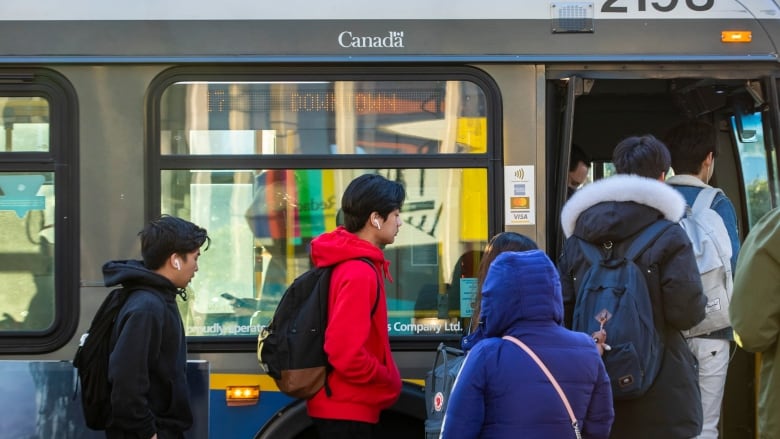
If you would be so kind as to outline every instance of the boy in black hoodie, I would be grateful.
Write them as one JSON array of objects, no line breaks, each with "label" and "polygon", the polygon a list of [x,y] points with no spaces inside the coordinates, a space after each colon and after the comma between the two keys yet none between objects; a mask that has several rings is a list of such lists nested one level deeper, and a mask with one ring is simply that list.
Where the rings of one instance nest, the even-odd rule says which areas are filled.
[{"label": "boy in black hoodie", "polygon": [[107,439],[181,439],[193,423],[186,379],[186,341],[182,323],[175,299],[177,294],[184,295],[184,290],[198,269],[198,259],[201,247],[210,242],[206,229],[179,218],[165,215],[148,224],[140,233],[143,261],[109,261],[103,267],[105,286],[121,285],[127,289],[133,289],[117,317],[111,336],[112,350],[109,361],[109,382],[111,386],[111,415],[106,432]]}]

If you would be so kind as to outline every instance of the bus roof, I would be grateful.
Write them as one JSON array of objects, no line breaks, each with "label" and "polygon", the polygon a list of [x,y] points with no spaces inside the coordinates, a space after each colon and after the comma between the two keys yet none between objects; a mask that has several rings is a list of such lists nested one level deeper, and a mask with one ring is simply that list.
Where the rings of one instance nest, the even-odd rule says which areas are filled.
[{"label": "bus roof", "polygon": [[641,19],[645,20],[668,19],[780,19],[780,8],[775,0],[675,0],[664,2],[625,0],[574,1],[569,0],[549,1],[484,0],[478,2],[458,0],[437,1],[399,0],[380,2],[367,2],[363,0],[332,0],[325,2],[313,2],[309,0],[290,0],[271,2],[247,2],[243,0],[222,0],[217,4],[207,0],[139,0],[131,2],[108,2],[101,0],[75,0],[64,3],[59,0],[38,0],[34,2],[3,2],[0,6],[1,21],[120,20],[144,21],[149,20],[369,20],[376,19],[401,20],[481,20],[498,19],[549,20],[555,9],[570,8],[572,13],[579,8],[590,9],[595,19]]},{"label": "bus roof", "polygon": [[[211,61],[260,62],[299,61],[380,61],[384,60],[520,62],[660,60],[664,61],[751,60],[776,62],[780,37],[780,7],[777,0],[674,0],[661,4],[635,0],[561,1],[532,1],[502,0],[427,2],[416,0],[397,0],[390,2],[367,2],[359,0],[260,2],[248,3],[241,0],[222,0],[218,5],[202,0],[142,0],[127,2],[41,0],[34,2],[1,2],[0,12],[0,63],[55,62],[207,62]],[[750,42],[723,42],[723,31],[736,31],[750,36]]]}]

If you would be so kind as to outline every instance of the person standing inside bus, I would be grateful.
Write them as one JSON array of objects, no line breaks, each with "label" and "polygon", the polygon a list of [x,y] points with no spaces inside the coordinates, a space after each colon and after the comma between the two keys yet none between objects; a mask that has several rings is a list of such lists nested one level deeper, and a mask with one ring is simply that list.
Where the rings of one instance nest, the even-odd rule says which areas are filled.
[{"label": "person standing inside bus", "polygon": [[751,229],[742,246],[736,270],[733,294],[729,312],[736,343],[746,351],[761,353],[758,405],[758,439],[780,439],[780,356],[780,208],[775,208],[760,219]]},{"label": "person standing inside bus", "polygon": [[[614,400],[615,419],[610,438],[687,439],[695,437],[701,432],[702,414],[695,359],[680,332],[694,326],[704,318],[706,301],[691,244],[685,232],[679,224],[672,224],[637,258],[636,263],[646,276],[653,309],[653,321],[664,346],[661,366],[654,383],[644,395],[633,399]],[[561,222],[566,239],[559,263],[563,292],[566,326],[571,327],[577,294],[575,282],[582,279],[591,264],[577,241],[581,239],[593,243],[611,243],[623,249],[633,238],[661,218],[677,223],[685,213],[685,201],[679,193],[663,182],[672,160],[663,142],[650,135],[626,137],[613,151],[613,161],[618,175],[599,180],[582,188],[565,204],[561,214]]]},{"label": "person standing inside bus", "polygon": [[[687,121],[672,128],[666,135],[664,140],[670,151],[674,175],[665,181],[682,194],[688,206],[692,206],[703,189],[712,187],[708,184],[713,175],[715,158],[717,154],[716,143],[716,130],[711,124],[698,121]],[[703,427],[700,439],[718,439],[718,426],[730,355],[730,342],[733,338],[731,328],[727,326],[711,332],[687,338],[686,341],[699,362],[698,370],[703,412]],[[718,193],[709,207],[718,214],[728,235],[731,249],[730,270],[734,273],[740,246],[738,232],[736,214],[732,202],[722,193]]]},{"label": "person standing inside bus", "polygon": [[569,164],[567,182],[567,201],[587,180],[589,171],[591,164],[591,160],[583,150],[577,145],[572,145],[572,147]]},{"label": "person standing inside bus", "polygon": [[[315,238],[311,244],[311,258],[317,267],[335,266],[331,275],[328,306],[328,322],[325,334],[324,347],[331,369],[328,373],[326,386],[306,402],[308,413],[322,439],[357,439],[371,438],[381,412],[395,403],[401,392],[401,378],[390,349],[388,329],[387,303],[383,278],[390,279],[388,263],[381,248],[393,243],[402,223],[400,211],[405,199],[405,188],[400,184],[375,174],[364,174],[351,181],[343,194],[341,204],[344,224]],[[360,258],[370,260],[370,265]]]},{"label": "person standing inside bus", "polygon": [[557,391],[534,360],[518,346],[502,337],[511,336],[526,344],[542,361],[560,386],[577,420],[583,437],[596,439],[609,437],[610,426],[613,420],[612,395],[609,378],[593,339],[587,335],[563,328],[563,306],[559,276],[554,264],[544,252],[538,249],[520,252],[503,251],[489,265],[482,291],[480,328],[485,337],[468,352],[454,385],[443,422],[441,439],[493,438],[575,438],[571,419]]},{"label": "person standing inside bus", "polygon": [[146,225],[140,234],[142,261],[128,260],[110,261],[103,265],[105,286],[121,285],[126,288],[134,288],[118,315],[111,336],[112,349],[109,360],[108,371],[111,388],[111,418],[106,429],[106,439],[182,439],[193,422],[186,376],[187,346],[182,321],[176,302],[176,294],[186,297],[184,290],[198,270],[198,260],[202,246],[211,242],[206,230],[188,221],[176,217],[164,215]]}]

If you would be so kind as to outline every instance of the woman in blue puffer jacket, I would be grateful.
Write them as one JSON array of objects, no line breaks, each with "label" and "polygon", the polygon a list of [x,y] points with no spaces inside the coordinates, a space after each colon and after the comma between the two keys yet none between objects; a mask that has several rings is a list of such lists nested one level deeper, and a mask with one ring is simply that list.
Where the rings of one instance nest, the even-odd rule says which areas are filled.
[{"label": "woman in blue puffer jacket", "polygon": [[503,335],[511,335],[528,345],[545,364],[562,388],[570,403],[584,438],[608,438],[614,416],[609,378],[593,339],[585,334],[563,328],[563,307],[560,282],[557,270],[545,253],[539,250],[521,252],[503,252],[491,264],[482,289],[480,329],[484,338],[470,350],[455,383],[444,420],[441,438],[575,438],[568,413],[558,394],[548,379],[531,357],[512,342],[502,339]]}]

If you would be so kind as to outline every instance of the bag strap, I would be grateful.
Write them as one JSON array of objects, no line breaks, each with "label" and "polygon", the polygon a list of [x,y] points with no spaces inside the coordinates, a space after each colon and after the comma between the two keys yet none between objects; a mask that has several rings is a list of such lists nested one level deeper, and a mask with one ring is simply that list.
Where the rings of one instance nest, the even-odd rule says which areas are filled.
[{"label": "bag strap", "polygon": [[603,257],[602,253],[596,245],[581,238],[577,237],[581,249],[586,257],[589,261],[591,265],[599,265]]},{"label": "bag strap", "polygon": [[624,257],[628,260],[634,260],[646,250],[656,239],[661,233],[673,224],[669,221],[661,220],[657,220],[640,233],[638,237],[635,238],[626,252]]},{"label": "bag strap", "polygon": [[721,189],[712,187],[703,188],[698,194],[696,198],[692,207],[692,212],[695,213],[700,211],[711,207],[714,200],[718,193],[722,193]]},{"label": "bag strap", "polygon": [[[448,358],[451,355],[455,357],[465,354],[462,350],[445,345],[442,341],[437,348],[431,375],[431,389],[436,389],[436,375],[435,371],[441,359],[441,364],[444,370],[448,370],[447,366]],[[430,409],[431,414],[434,410],[433,404]],[[447,381],[445,377],[445,383]]]},{"label": "bag strap", "polygon": [[[691,213],[695,213],[711,207],[714,200],[718,193],[722,193],[721,189],[712,187],[708,187],[701,190],[695,200]],[[724,267],[730,275],[731,271],[732,273],[731,258],[725,257],[725,253],[718,239],[711,237],[711,241],[715,246]],[[724,229],[728,234],[728,232],[722,219],[718,214]],[[701,226],[701,224],[695,217],[690,219]]]},{"label": "bag strap", "polygon": [[362,261],[371,266],[377,276],[377,285],[376,296],[374,304],[372,307],[371,314],[372,318],[377,309],[380,297],[380,284],[381,280],[380,276],[375,267],[372,261],[364,257],[357,258]]},{"label": "bag strap", "polygon": [[[640,233],[632,242],[625,254],[625,259],[633,261],[647,249],[652,242],[667,228],[673,224],[669,221],[657,220]],[[600,264],[604,257],[598,245],[587,241],[581,238],[576,237],[582,251],[592,266]]]},{"label": "bag strap", "polygon": [[503,339],[512,342],[522,349],[532,358],[547,377],[557,392],[565,407],[571,420],[571,424],[577,439],[581,439],[581,434],[577,419],[565,394],[555,378],[539,357],[537,356],[533,350],[520,340],[510,335],[506,335],[501,338]]}]

